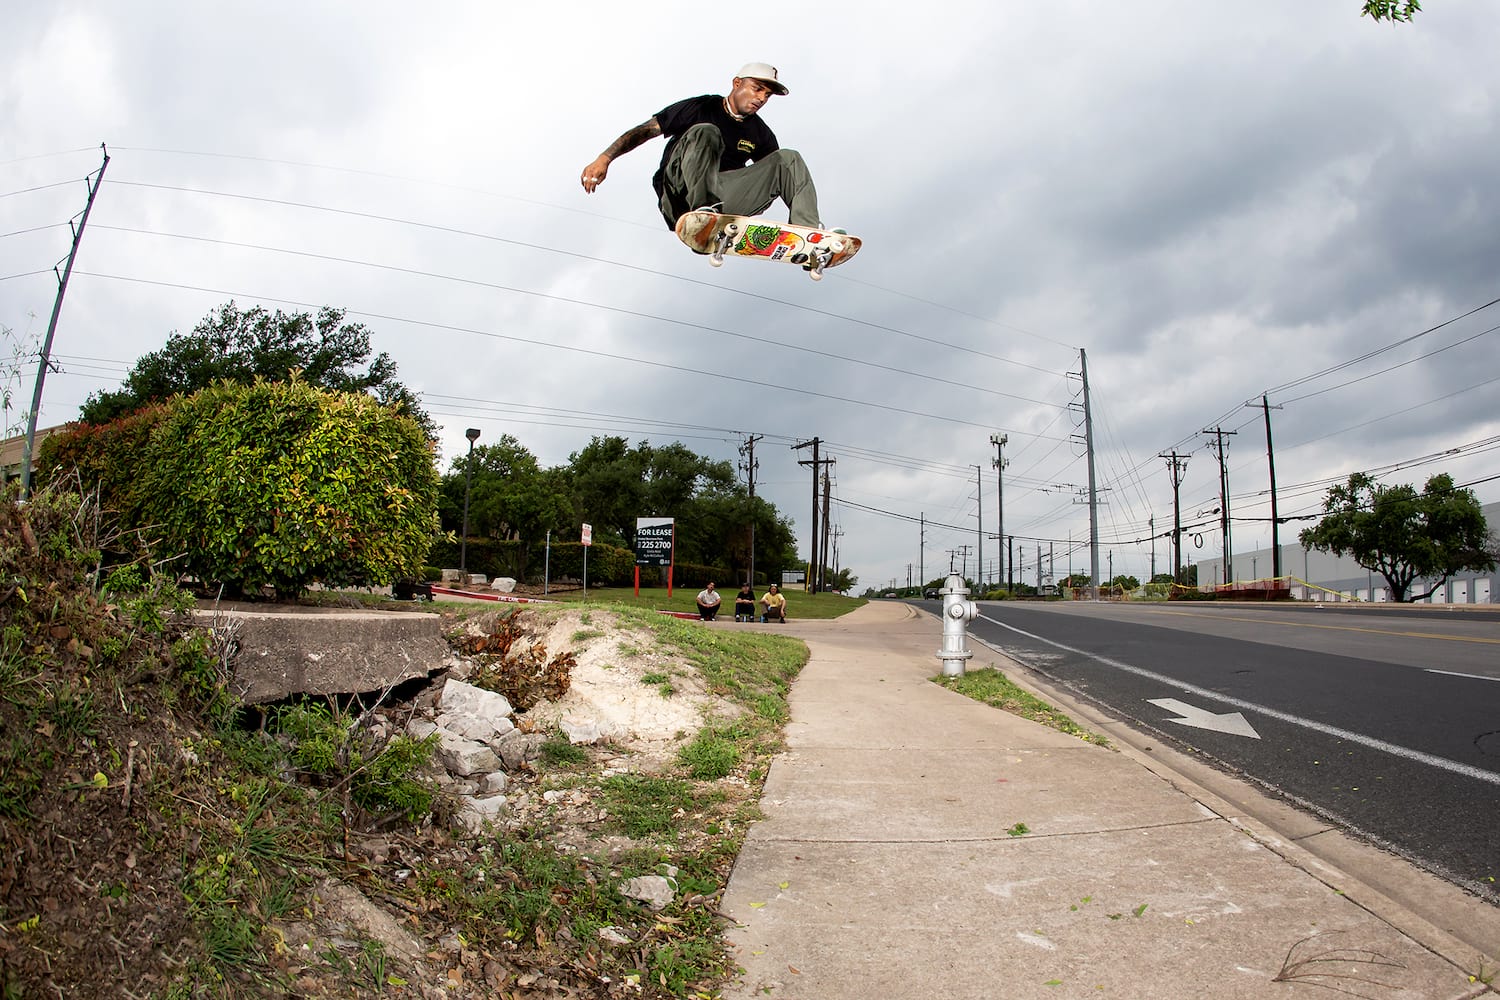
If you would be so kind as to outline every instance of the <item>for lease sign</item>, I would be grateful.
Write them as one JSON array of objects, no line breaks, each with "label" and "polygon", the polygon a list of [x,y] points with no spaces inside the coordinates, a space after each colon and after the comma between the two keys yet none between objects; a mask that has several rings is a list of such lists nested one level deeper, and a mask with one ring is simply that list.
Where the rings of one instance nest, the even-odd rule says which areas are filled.
[{"label": "for lease sign", "polygon": [[636,565],[646,565],[666,566],[672,564],[674,518],[638,517],[635,540]]}]

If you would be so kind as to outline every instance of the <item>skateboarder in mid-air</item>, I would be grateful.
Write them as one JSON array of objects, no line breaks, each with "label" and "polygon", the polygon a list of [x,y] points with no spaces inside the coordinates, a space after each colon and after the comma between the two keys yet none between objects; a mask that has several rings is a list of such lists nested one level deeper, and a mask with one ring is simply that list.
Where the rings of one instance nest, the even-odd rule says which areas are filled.
[{"label": "skateboarder in mid-air", "polygon": [[685,212],[704,208],[726,215],[759,216],[779,197],[788,205],[790,224],[822,229],[814,183],[799,152],[781,149],[775,136],[758,113],[772,96],[788,94],[774,66],[756,61],[745,65],[732,80],[728,96],[706,95],[676,102],[622,135],[582,171],[581,184],[591,194],[606,178],[611,161],[661,134],[669,139],[653,183],[662,214],[670,229]]}]

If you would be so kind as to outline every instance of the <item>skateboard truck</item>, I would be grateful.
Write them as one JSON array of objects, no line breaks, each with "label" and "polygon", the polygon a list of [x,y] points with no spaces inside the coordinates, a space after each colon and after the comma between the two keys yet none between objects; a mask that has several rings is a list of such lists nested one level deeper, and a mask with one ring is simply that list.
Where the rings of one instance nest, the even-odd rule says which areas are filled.
[{"label": "skateboard truck", "polygon": [[722,266],[725,252],[739,233],[739,225],[735,222],[730,222],[715,236],[714,245],[711,256],[710,264],[715,267]]},{"label": "skateboard truck", "polygon": [[843,249],[843,241],[836,241],[827,246],[814,248],[809,254],[809,261],[803,268],[808,271],[811,278],[816,281],[822,281],[823,271],[836,253]]}]

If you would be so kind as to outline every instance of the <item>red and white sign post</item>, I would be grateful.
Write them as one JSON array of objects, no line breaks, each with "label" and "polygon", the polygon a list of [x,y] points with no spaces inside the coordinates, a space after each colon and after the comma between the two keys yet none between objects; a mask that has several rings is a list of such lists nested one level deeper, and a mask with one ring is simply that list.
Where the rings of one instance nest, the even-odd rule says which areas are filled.
[{"label": "red and white sign post", "polygon": [[590,523],[583,523],[581,533],[581,543],[583,547],[583,564],[582,587],[583,596],[586,598],[587,590],[587,570],[588,550],[591,546],[592,529]]}]

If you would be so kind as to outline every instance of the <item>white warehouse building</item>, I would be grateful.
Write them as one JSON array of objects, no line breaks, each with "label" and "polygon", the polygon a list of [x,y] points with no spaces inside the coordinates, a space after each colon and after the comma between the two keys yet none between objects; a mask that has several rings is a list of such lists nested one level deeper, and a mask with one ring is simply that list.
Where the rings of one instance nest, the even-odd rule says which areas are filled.
[{"label": "white warehouse building", "polygon": [[[1330,554],[1304,548],[1294,541],[1280,545],[1282,577],[1290,577],[1293,599],[1328,600],[1389,601],[1388,586],[1380,574],[1360,566],[1351,558],[1338,558]],[[1500,569],[1487,572],[1464,572],[1450,579],[1426,600],[1434,604],[1500,604]],[[1272,577],[1274,561],[1271,548],[1262,548],[1243,552],[1231,552],[1231,582],[1246,582]],[[1223,555],[1196,562],[1199,585],[1206,587],[1225,581]],[[1500,526],[1500,502],[1480,507],[1494,539]],[[1424,593],[1433,583],[1420,578],[1412,583],[1410,593]],[[1296,531],[1283,526],[1283,534],[1295,539]]]}]

